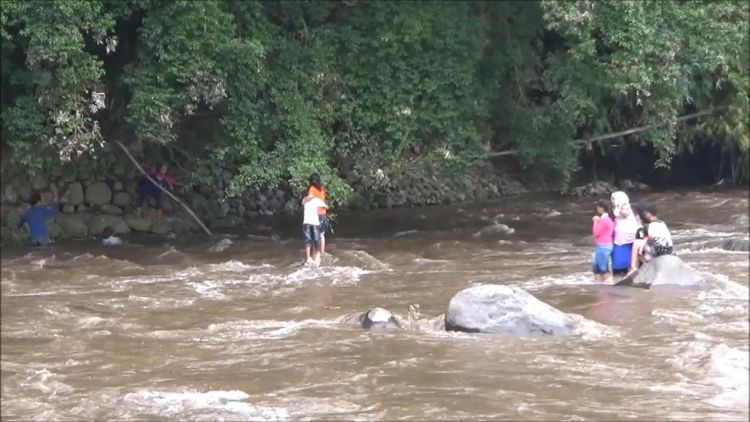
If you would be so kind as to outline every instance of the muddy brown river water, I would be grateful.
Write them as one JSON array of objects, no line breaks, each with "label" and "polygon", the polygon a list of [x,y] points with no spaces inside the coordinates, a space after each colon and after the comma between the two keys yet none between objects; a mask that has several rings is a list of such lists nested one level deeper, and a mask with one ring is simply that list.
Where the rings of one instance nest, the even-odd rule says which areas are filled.
[{"label": "muddy brown river water", "polygon": [[[330,242],[330,253],[320,270],[301,269],[297,222],[276,222],[271,232],[229,234],[234,244],[218,254],[207,251],[219,238],[160,240],[132,237],[123,248],[103,249],[92,240],[57,244],[45,251],[20,248],[2,250],[1,314],[2,420],[556,420],[748,420],[748,191],[672,191],[631,197],[655,201],[673,234],[678,255],[716,284],[710,291],[659,292],[594,284],[590,273],[590,199],[528,196],[459,206],[382,210],[340,215]],[[451,296],[474,283],[517,284],[578,321],[572,337],[523,339],[442,331],[442,315]],[[373,306],[382,306],[405,318],[410,326],[404,331],[366,331],[347,321],[347,317]]]}]

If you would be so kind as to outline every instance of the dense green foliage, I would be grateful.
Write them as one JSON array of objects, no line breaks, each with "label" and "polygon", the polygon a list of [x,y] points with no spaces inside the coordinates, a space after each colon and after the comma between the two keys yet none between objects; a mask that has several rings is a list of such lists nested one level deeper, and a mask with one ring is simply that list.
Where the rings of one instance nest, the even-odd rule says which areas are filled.
[{"label": "dense green foliage", "polygon": [[[60,0],[52,2],[7,0],[2,2],[2,132],[4,141],[14,152],[15,162],[32,173],[53,159],[71,161],[82,155],[95,155],[111,139],[136,139],[147,145],[179,145],[191,137],[183,127],[201,121],[200,139],[191,140],[193,174],[198,180],[226,167],[235,175],[227,193],[237,193],[246,188],[286,185],[299,189],[310,172],[320,171],[333,197],[343,201],[353,185],[376,189],[419,163],[436,171],[456,175],[486,160],[487,149],[517,149],[522,164],[543,171],[564,185],[577,166],[578,138],[654,123],[653,129],[626,137],[625,142],[651,143],[665,165],[676,151],[710,139],[726,150],[735,178],[747,180],[749,88],[748,2],[606,1],[479,2],[255,1],[215,0]],[[716,116],[685,125],[674,124],[676,116],[713,107],[722,110]]]}]

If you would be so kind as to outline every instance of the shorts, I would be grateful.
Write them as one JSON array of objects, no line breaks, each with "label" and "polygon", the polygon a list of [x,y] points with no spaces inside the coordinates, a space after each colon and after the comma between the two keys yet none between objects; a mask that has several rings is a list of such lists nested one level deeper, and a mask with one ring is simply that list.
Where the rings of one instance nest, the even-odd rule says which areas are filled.
[{"label": "shorts", "polygon": [[149,197],[154,198],[155,203],[154,208],[158,210],[162,208],[162,199],[161,192],[158,188],[154,188],[152,184],[144,184],[139,187],[137,196],[136,205],[138,208],[142,207],[145,201]]},{"label": "shorts", "polygon": [[631,254],[633,243],[621,245],[614,245],[612,249],[612,269],[614,273],[626,272],[629,269],[631,260]]},{"label": "shorts", "polygon": [[667,245],[663,245],[651,243],[646,243],[643,251],[644,259],[648,262],[657,257],[660,256],[673,254],[674,251],[673,246]]},{"label": "shorts", "polygon": [[609,259],[612,254],[613,249],[612,245],[597,245],[594,252],[593,256],[593,260],[592,269],[595,274],[604,274],[609,272]]},{"label": "shorts", "polygon": [[316,249],[320,249],[320,233],[318,225],[307,224],[303,224],[303,234],[304,242],[305,246],[310,246]]},{"label": "shorts", "polygon": [[319,232],[321,236],[325,235],[327,230],[327,215],[325,214],[320,214],[319,217]]}]

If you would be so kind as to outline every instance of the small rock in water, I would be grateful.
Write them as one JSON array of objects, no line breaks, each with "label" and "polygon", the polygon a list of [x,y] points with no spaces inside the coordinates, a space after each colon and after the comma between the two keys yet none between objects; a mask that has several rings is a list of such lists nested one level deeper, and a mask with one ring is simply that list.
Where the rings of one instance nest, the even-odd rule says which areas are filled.
[{"label": "small rock in water", "polygon": [[400,329],[402,326],[397,318],[389,311],[383,308],[377,307],[369,310],[361,314],[360,318],[359,318],[361,326],[366,329]]},{"label": "small rock in water", "polygon": [[497,223],[486,227],[474,234],[474,237],[478,237],[490,234],[512,234],[516,231],[513,228],[501,223]]},{"label": "small rock in water", "polygon": [[224,238],[211,247],[210,247],[208,251],[213,253],[217,253],[222,252],[230,247],[233,243],[230,239],[226,238]]}]

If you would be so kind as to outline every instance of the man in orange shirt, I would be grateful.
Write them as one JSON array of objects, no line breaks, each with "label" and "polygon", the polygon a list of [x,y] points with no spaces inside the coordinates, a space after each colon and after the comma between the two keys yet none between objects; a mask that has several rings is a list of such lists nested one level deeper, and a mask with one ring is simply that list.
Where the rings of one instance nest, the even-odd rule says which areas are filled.
[{"label": "man in orange shirt", "polygon": [[[325,190],[321,183],[320,177],[317,173],[313,173],[310,177],[306,195],[310,195],[319,199],[325,203]],[[326,208],[322,207],[318,208],[320,239],[320,249],[321,255],[325,253],[325,234],[327,227],[327,221]]]}]

